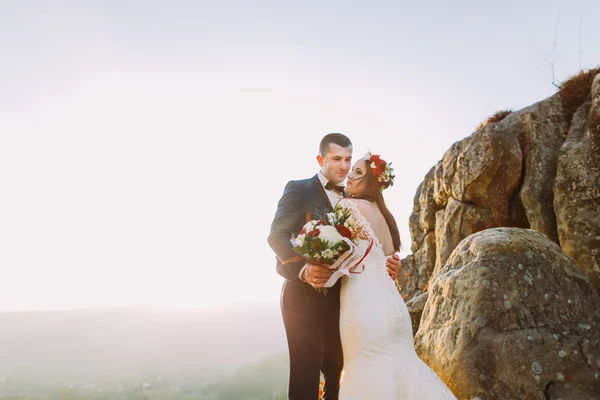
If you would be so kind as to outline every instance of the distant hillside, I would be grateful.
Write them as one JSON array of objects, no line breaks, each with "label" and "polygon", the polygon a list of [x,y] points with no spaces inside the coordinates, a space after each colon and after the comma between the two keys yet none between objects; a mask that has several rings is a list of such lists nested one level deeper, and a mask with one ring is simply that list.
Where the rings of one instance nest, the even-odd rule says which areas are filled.
[{"label": "distant hillside", "polygon": [[287,355],[280,354],[266,358],[257,363],[242,368],[230,375],[222,379],[217,383],[208,386],[205,390],[208,393],[214,394],[218,400],[247,400],[254,399],[283,400],[287,398],[287,385],[289,369],[289,360]]},{"label": "distant hillside", "polygon": [[145,308],[135,309],[90,310],[66,312],[32,312],[0,313],[0,376],[21,376],[29,378],[39,377],[45,380],[67,376],[117,376],[121,378],[138,377],[145,373],[184,375],[188,376],[201,373],[232,372],[242,366],[255,363],[271,355],[284,353],[286,349],[285,336],[279,312],[276,308],[268,309],[233,309],[218,313],[196,312],[178,313]]}]

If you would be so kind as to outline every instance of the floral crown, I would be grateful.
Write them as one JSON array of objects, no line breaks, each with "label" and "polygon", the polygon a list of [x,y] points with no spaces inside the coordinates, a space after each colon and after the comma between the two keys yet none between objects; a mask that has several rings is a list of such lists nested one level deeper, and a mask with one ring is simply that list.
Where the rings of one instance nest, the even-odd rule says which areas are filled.
[{"label": "floral crown", "polygon": [[387,163],[385,160],[381,159],[379,155],[372,155],[370,151],[365,154],[363,158],[370,166],[372,175],[376,178],[378,182],[383,183],[382,189],[386,188],[393,185],[393,180],[395,177],[393,174],[393,169],[391,166],[391,162]]}]

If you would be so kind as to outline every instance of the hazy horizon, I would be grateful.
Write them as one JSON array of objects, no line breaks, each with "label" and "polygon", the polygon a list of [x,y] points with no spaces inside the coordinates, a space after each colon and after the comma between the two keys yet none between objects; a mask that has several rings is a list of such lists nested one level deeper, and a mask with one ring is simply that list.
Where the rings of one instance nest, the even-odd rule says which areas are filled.
[{"label": "hazy horizon", "polygon": [[242,304],[278,306],[282,278],[276,274],[273,254],[266,241],[277,203],[288,180],[311,177],[319,170],[315,158],[322,135],[341,131],[353,140],[356,159],[369,149],[394,163],[397,183],[384,194],[397,220],[404,245],[402,256],[410,254],[408,222],[417,185],[453,143],[471,134],[482,120],[502,109],[520,109],[554,94],[551,65],[557,82],[600,63],[600,2],[589,0],[560,1],[512,0],[501,4],[467,1],[406,4],[388,1],[339,3],[168,1],[68,1],[56,3],[11,0],[0,3],[0,162],[0,266],[4,274],[0,286],[0,310],[63,310],[149,305],[171,309],[222,309]]},{"label": "hazy horizon", "polygon": [[279,311],[275,309],[230,310],[221,312],[175,312],[151,309],[120,308],[108,310],[0,312],[0,398],[58,399],[107,399],[120,400],[142,398],[169,399],[200,399],[215,398],[215,393],[233,391],[242,394],[237,396],[221,394],[217,398],[228,399],[248,398],[247,393],[264,392],[269,395],[274,391],[284,394],[287,381],[288,361],[285,337]]}]

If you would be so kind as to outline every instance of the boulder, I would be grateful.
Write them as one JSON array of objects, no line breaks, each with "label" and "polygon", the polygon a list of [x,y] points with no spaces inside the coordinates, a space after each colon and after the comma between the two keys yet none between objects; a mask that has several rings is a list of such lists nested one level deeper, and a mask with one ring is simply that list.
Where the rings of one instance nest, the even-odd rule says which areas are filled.
[{"label": "boulder", "polygon": [[415,339],[415,347],[419,355],[444,381],[460,399],[550,399],[579,400],[600,398],[600,296],[572,259],[563,253],[558,245],[537,231],[517,228],[492,228],[470,235],[458,244],[443,267],[432,277],[426,302]]}]

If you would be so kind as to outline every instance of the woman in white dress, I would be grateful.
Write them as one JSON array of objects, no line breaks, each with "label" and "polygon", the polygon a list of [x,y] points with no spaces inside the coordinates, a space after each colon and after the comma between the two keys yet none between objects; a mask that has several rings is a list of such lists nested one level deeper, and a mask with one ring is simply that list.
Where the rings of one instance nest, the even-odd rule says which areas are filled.
[{"label": "woman in white dress", "polygon": [[394,283],[388,275],[385,264],[387,256],[399,250],[400,246],[399,232],[395,221],[385,204],[382,191],[393,183],[394,176],[389,164],[375,155],[369,154],[357,161],[347,179],[346,191],[349,196],[339,203],[350,209],[356,221],[356,227],[360,241],[366,241],[356,249],[371,247],[359,266],[347,277],[343,277],[340,298],[340,330],[344,359],[344,369],[339,400],[364,400],[369,399],[388,400],[399,399],[406,400],[457,399],[437,375],[419,358],[414,349],[412,327],[408,310]]}]

